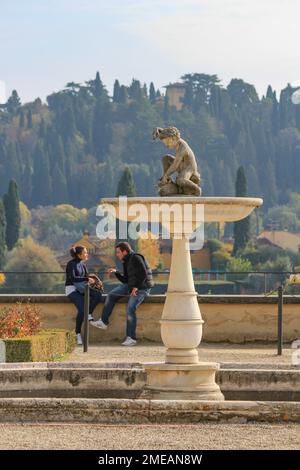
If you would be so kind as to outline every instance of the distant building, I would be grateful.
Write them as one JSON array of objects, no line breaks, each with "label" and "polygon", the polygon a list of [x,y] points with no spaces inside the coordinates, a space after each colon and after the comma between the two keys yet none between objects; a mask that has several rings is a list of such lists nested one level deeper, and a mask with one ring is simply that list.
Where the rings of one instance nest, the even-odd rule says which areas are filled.
[{"label": "distant building", "polygon": [[[95,236],[91,236],[86,230],[81,238],[73,243],[74,246],[78,245],[82,245],[86,247],[89,254],[89,257],[86,263],[86,265],[90,271],[100,271],[115,265],[115,256],[114,254],[115,240],[107,239],[102,240]],[[71,259],[70,255],[67,254],[62,256],[57,257],[57,259],[63,269],[64,269],[67,263]]]},{"label": "distant building", "polygon": [[[108,239],[102,240],[95,236],[91,236],[88,232],[84,232],[83,236],[78,240],[73,242],[73,246],[82,245],[86,247],[89,254],[89,257],[86,263],[85,263],[90,271],[104,271],[109,267],[116,265],[115,252],[115,240]],[[206,270],[210,270],[210,254],[208,248],[204,245],[203,249],[191,251],[191,257],[192,267],[195,269]],[[161,257],[160,257],[164,269],[170,269],[171,260],[172,244],[171,240],[167,239],[163,239],[159,239]],[[67,251],[66,255],[58,256],[57,259],[62,268],[65,269],[67,263],[71,258]]]},{"label": "distant building", "polygon": [[[209,271],[211,268],[210,253],[208,248],[205,243],[201,250],[191,250],[190,255],[191,253],[191,258],[192,268],[201,270],[205,271]],[[164,268],[169,269],[171,264],[172,242],[168,239],[160,239],[160,244],[161,260]]]},{"label": "distant building", "polygon": [[178,82],[171,84],[165,86],[166,90],[166,96],[168,99],[169,106],[174,106],[177,110],[181,110],[183,105],[183,99],[185,95],[185,92],[186,88],[185,84]]},{"label": "distant building", "polygon": [[274,246],[285,250],[289,250],[295,253],[300,253],[300,234],[291,232],[284,230],[265,230],[257,237],[257,241],[262,244],[266,244]]}]

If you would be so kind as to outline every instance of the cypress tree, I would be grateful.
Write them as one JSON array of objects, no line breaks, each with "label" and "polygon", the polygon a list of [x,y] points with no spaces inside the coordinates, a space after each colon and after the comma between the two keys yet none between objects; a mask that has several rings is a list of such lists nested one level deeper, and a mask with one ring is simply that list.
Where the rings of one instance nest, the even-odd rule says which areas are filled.
[{"label": "cypress tree", "polygon": [[151,82],[150,85],[149,94],[149,98],[151,103],[155,103],[156,99],[156,93],[155,88],[153,82]]},{"label": "cypress tree", "polygon": [[121,196],[134,197],[136,196],[136,190],[134,181],[132,173],[129,167],[127,166],[126,166],[120,179],[118,185],[116,196],[117,197]]},{"label": "cypress tree", "polygon": [[190,82],[188,82],[185,89],[185,94],[183,99],[183,103],[187,106],[192,107],[194,98],[193,86],[192,85]]},{"label": "cypress tree", "polygon": [[113,95],[113,102],[117,103],[119,102],[120,88],[120,84],[118,80],[115,80],[114,84]]},{"label": "cypress tree", "polygon": [[21,108],[19,119],[19,126],[20,128],[24,128],[25,126],[25,119],[24,112]]},{"label": "cypress tree", "polygon": [[46,128],[44,118],[42,118],[40,122],[38,133],[38,136],[40,139],[44,139],[46,135]]},{"label": "cypress tree", "polygon": [[94,95],[97,99],[101,97],[103,92],[104,87],[100,77],[99,71],[98,73],[97,71],[96,76],[94,83]]},{"label": "cypress tree", "polygon": [[169,104],[169,100],[168,96],[165,96],[164,103],[163,116],[164,122],[167,126],[167,124],[169,120],[170,113],[169,112],[170,109]]},{"label": "cypress tree", "polygon": [[18,94],[16,90],[13,90],[11,96],[9,97],[5,106],[8,112],[12,114],[16,114],[20,108],[21,106],[21,102]]},{"label": "cypress tree", "polygon": [[[241,220],[234,223],[234,242],[233,255],[235,255],[238,250],[243,249],[246,245],[250,238],[250,218],[249,216]],[[237,173],[235,186],[236,192],[237,197],[247,197],[247,182],[244,170],[242,166],[238,168]]]},{"label": "cypress tree", "polygon": [[6,247],[6,235],[5,237],[6,231],[6,222],[4,205],[3,204],[2,199],[0,199],[0,269],[2,269],[5,261]]},{"label": "cypress tree", "polygon": [[269,85],[267,89],[266,97],[272,100],[273,100],[273,91],[271,85]]},{"label": "cypress tree", "polygon": [[146,98],[148,98],[148,92],[147,85],[145,82],[142,89],[142,96]]},{"label": "cypress tree", "polygon": [[17,184],[15,180],[11,180],[9,184],[8,193],[5,194],[3,198],[4,210],[5,208],[6,228],[5,235],[6,245],[9,251],[13,249],[17,242],[19,238],[21,220],[19,202],[19,193]]},{"label": "cypress tree", "polygon": [[27,113],[27,128],[30,129],[33,127],[32,118],[32,112],[30,108]]},{"label": "cypress tree", "polygon": [[111,142],[111,131],[110,118],[111,112],[109,103],[103,103],[103,100],[98,99],[95,104],[93,116],[92,130],[93,148],[98,161],[105,161],[105,155],[108,150],[109,146]]},{"label": "cypress tree", "polygon": [[142,92],[141,85],[139,80],[133,79],[131,84],[129,88],[129,94],[130,98],[139,102],[141,100],[142,96]]},{"label": "cypress tree", "polygon": [[52,189],[49,160],[48,156],[40,142],[38,142],[35,149],[33,157],[34,163],[33,162],[34,170],[32,181],[33,185],[32,198],[32,205],[35,206],[39,204],[44,205],[50,205],[53,196]]},{"label": "cypress tree", "polygon": [[21,199],[26,205],[30,205],[32,192],[32,175],[33,171],[32,164],[29,154],[27,152],[23,154],[24,161],[24,165],[20,186],[20,195]]},{"label": "cypress tree", "polygon": [[126,104],[128,100],[128,91],[127,89],[123,84],[120,88],[119,98],[119,102],[122,104]]},{"label": "cypress tree", "polygon": [[69,138],[72,138],[76,131],[76,125],[74,113],[73,108],[70,106],[63,111],[61,119],[61,129],[63,138],[66,140]]},{"label": "cypress tree", "polygon": [[7,161],[5,167],[7,179],[10,179],[20,174],[20,163],[18,160],[17,150],[17,146],[16,143],[10,142],[9,143],[7,149]]},{"label": "cypress tree", "polygon": [[52,184],[53,190],[53,198],[52,200],[54,205],[65,203],[69,202],[68,201],[68,194],[66,177],[65,176],[61,170],[58,163],[55,166],[53,174],[52,182],[54,183]]}]

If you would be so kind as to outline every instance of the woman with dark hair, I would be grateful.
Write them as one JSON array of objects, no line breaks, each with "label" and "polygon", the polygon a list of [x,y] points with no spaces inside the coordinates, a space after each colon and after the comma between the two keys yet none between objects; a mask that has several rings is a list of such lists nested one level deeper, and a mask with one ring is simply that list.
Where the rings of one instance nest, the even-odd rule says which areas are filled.
[{"label": "woman with dark hair", "polygon": [[[74,303],[78,310],[76,320],[76,329],[75,329],[78,345],[82,345],[81,330],[84,317],[84,294],[76,289],[76,284],[87,282],[91,285],[95,283],[95,279],[88,274],[88,271],[84,263],[88,258],[88,253],[86,247],[82,246],[71,247],[70,254],[73,258],[67,263],[66,270],[65,292],[69,299]],[[91,289],[90,292],[90,298],[89,321],[94,320],[92,314],[95,308],[101,300],[102,295],[101,292]]]}]

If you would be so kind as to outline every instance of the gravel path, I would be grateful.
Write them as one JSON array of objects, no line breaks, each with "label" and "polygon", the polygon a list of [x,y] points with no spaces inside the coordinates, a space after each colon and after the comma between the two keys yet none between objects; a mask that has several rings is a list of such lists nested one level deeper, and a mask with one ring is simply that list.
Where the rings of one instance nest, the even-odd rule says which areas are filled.
[{"label": "gravel path", "polygon": [[[214,361],[222,363],[256,364],[267,365],[272,365],[276,368],[278,364],[287,366],[291,365],[291,355],[293,350],[289,347],[284,348],[282,356],[277,356],[276,344],[269,345],[259,344],[255,344],[237,345],[225,343],[211,344],[201,344],[199,351],[199,361]],[[165,349],[163,345],[154,343],[146,343],[144,342],[134,347],[123,347],[119,343],[103,344],[89,346],[88,353],[83,353],[82,347],[76,347],[75,351],[63,362],[151,362],[164,361],[165,353]]]},{"label": "gravel path", "polygon": [[27,449],[41,450],[52,449],[58,450],[63,449],[126,450],[170,449],[187,450],[230,449],[291,449],[295,450],[300,448],[300,424],[225,424],[203,423],[199,425],[160,425],[145,426],[124,425],[114,426],[71,424],[46,424],[30,425],[0,424],[0,449],[20,450]]}]

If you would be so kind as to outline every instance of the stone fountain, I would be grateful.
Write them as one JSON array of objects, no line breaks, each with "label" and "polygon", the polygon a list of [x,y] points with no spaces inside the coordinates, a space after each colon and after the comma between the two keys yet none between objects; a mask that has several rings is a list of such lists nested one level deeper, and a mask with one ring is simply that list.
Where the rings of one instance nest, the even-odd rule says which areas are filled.
[{"label": "stone fountain", "polygon": [[[128,222],[136,220],[136,208],[142,205],[146,213],[151,215],[151,222],[159,222],[164,224],[167,219],[168,230],[172,239],[172,253],[170,273],[166,298],[161,319],[161,337],[166,349],[165,362],[144,364],[147,375],[147,383],[142,397],[153,399],[212,400],[225,400],[215,380],[215,376],[220,364],[200,361],[197,346],[201,343],[203,323],[193,279],[189,245],[190,234],[202,223],[238,221],[246,217],[256,208],[262,205],[262,199],[243,197],[200,197],[201,191],[199,187],[200,177],[196,167],[194,154],[186,142],[181,138],[177,128],[157,129],[153,133],[154,138],[158,137],[170,148],[176,148],[176,156],[166,155],[163,159],[164,174],[159,183],[159,197],[127,198],[125,208],[121,207],[120,198],[103,199],[101,202],[108,212],[113,210],[115,215],[121,220]],[[184,223],[178,220],[178,208],[184,216]],[[176,181],[171,180],[171,175],[177,171]],[[159,206],[160,211],[153,211],[153,206]]]}]

